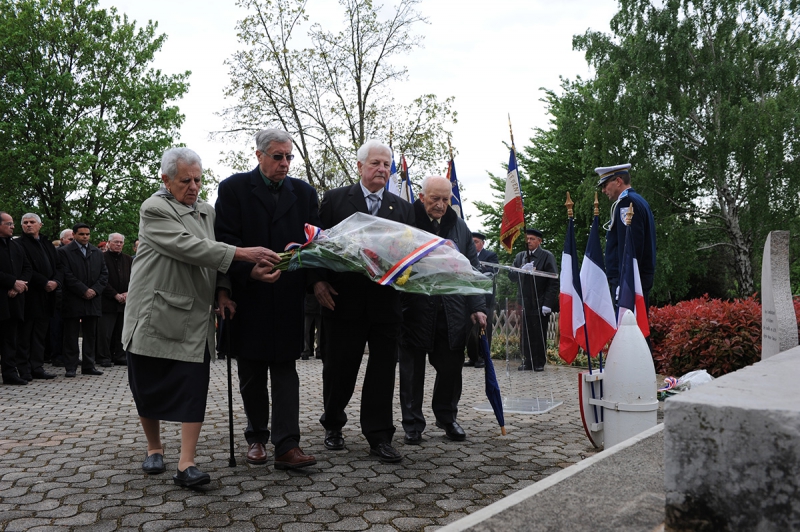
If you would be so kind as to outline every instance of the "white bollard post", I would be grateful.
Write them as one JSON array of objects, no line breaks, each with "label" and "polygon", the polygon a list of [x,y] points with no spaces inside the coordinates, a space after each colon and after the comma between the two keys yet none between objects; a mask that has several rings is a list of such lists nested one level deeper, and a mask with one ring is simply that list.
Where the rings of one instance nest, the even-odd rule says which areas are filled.
[{"label": "white bollard post", "polygon": [[653,360],[646,341],[637,324],[635,316],[630,310],[626,310],[618,330],[611,344],[604,368],[604,397],[600,400],[589,400],[590,404],[596,404],[604,407],[604,448],[607,449],[656,425],[658,404],[656,375]]}]

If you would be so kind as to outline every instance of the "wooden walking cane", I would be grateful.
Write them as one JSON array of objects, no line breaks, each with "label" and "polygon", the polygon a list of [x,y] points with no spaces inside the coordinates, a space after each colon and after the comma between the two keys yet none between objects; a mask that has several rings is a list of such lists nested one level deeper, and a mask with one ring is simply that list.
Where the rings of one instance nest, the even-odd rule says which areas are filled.
[{"label": "wooden walking cane", "polygon": [[230,317],[230,309],[224,308],[223,332],[226,337],[225,342],[227,366],[228,409],[229,419],[229,447],[230,445],[229,467],[237,467],[234,451],[233,407],[232,402],[232,390],[231,361],[232,357],[231,344]]}]

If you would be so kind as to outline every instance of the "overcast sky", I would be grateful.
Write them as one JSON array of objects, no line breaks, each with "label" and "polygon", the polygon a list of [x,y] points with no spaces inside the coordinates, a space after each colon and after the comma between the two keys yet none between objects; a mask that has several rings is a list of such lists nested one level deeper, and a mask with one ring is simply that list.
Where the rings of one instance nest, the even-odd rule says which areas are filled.
[{"label": "overcast sky", "polygon": [[[409,69],[409,80],[392,88],[398,102],[403,102],[425,93],[434,93],[441,99],[454,95],[458,121],[451,141],[459,153],[456,158],[457,175],[464,188],[462,193],[468,224],[473,230],[481,229],[484,223],[470,201],[492,201],[487,172],[504,175],[502,164],[509,159],[502,142],[508,142],[508,114],[512,120],[517,149],[526,145],[535,127],[546,127],[548,119],[541,101],[543,88],[558,89],[560,76],[572,79],[592,75],[581,52],[572,51],[572,37],[589,29],[608,33],[610,20],[618,7],[616,0],[496,0],[492,2],[469,0],[423,0],[419,9],[430,22],[416,29],[424,38],[424,47],[407,56],[402,63]],[[210,141],[209,133],[224,127],[216,113],[228,105],[223,95],[229,74],[223,63],[239,47],[234,26],[245,12],[230,0],[100,0],[100,7],[113,6],[141,24],[149,20],[158,21],[158,32],[169,36],[162,50],[156,57],[155,66],[168,74],[191,70],[189,93],[177,103],[186,117],[180,140],[200,154],[206,167],[212,168],[222,178],[232,171],[220,163],[220,152],[240,147]],[[335,0],[309,0],[307,6],[312,21],[332,21],[339,25],[342,19]]]}]

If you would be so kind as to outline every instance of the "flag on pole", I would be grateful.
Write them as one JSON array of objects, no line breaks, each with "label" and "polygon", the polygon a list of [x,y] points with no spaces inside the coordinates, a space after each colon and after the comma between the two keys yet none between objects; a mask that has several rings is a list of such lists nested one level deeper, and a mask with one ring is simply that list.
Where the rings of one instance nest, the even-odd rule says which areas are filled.
[{"label": "flag on pole", "polygon": [[512,249],[514,242],[519,235],[525,224],[522,198],[515,154],[513,148],[511,148],[506,182],[504,203],[500,234],[501,245],[510,253]]},{"label": "flag on pole", "polygon": [[628,225],[626,229],[625,246],[621,268],[618,302],[618,326],[626,310],[630,310],[634,313],[638,325],[644,336],[648,337],[650,333],[642,286],[637,261],[633,244],[632,226]]},{"label": "flag on pole", "polygon": [[[615,334],[617,321],[605,271],[603,253],[600,246],[599,217],[595,214],[589,238],[580,273],[587,335],[578,337],[577,341],[586,352],[595,357]],[[587,336],[589,345],[585,345]]]},{"label": "flag on pole", "polygon": [[584,337],[585,318],[582,299],[581,282],[578,269],[578,261],[574,231],[574,219],[570,216],[568,224],[561,265],[559,305],[560,303],[559,324],[560,337],[559,344],[559,356],[568,364],[572,363],[577,355],[580,342],[577,340]]},{"label": "flag on pole", "polygon": [[401,170],[399,190],[398,196],[410,203],[414,203],[414,196],[407,165],[404,155],[401,155]]},{"label": "flag on pole", "polygon": [[399,196],[398,176],[394,158],[394,154],[392,152],[392,156],[391,169],[390,176],[386,183],[385,190]]},{"label": "flag on pole", "polygon": [[451,198],[451,208],[458,214],[460,218],[464,219],[464,217],[456,173],[456,169],[452,156],[448,164],[447,179],[450,181],[452,189]]}]

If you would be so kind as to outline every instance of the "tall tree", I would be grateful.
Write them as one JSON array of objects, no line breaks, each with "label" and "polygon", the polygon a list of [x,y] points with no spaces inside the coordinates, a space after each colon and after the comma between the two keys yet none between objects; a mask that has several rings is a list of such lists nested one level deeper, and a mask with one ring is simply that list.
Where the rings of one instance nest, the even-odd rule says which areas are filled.
[{"label": "tall tree", "polygon": [[656,3],[646,0],[620,0],[620,10],[611,21],[612,36],[591,31],[573,40],[576,48],[585,50],[587,59],[596,70],[596,97],[607,104],[602,118],[618,126],[621,144],[638,158],[652,185],[671,201],[675,210],[696,221],[705,234],[703,248],[723,250],[720,256],[731,260],[739,295],[750,295],[755,289],[754,264],[758,264],[766,232],[795,225],[800,213],[800,166],[797,159],[800,138],[800,5],[794,0],[672,0]]},{"label": "tall tree", "polygon": [[[300,28],[308,19],[305,0],[239,0],[238,5],[248,10],[248,15],[238,23],[239,38],[244,48],[228,60],[231,82],[225,94],[237,102],[222,113],[229,122],[229,129],[222,134],[250,134],[264,127],[279,127],[291,133],[301,159],[299,170],[312,185],[325,189],[357,181],[355,152],[368,138],[377,137],[388,141],[392,127],[394,151],[405,153],[410,165],[419,168],[418,175],[431,168],[440,167],[446,153],[447,127],[456,120],[452,97],[441,100],[431,94],[425,94],[407,103],[397,104],[392,97],[392,85],[407,79],[407,68],[396,65],[396,60],[420,44],[421,38],[412,32],[414,26],[425,21],[415,9],[420,0],[403,0],[392,9],[374,5],[371,0],[338,0],[344,12],[344,30],[331,32],[327,25],[313,24],[304,36]],[[251,155],[234,152],[229,155],[229,163],[241,166],[250,162]],[[297,42],[311,45],[297,49]]]},{"label": "tall tree", "polygon": [[41,214],[48,234],[54,237],[60,229],[80,219],[102,234],[114,231],[130,235],[137,234],[139,205],[156,187],[161,152],[171,145],[184,118],[173,102],[186,93],[188,72],[168,76],[150,66],[155,53],[160,49],[166,36],[157,34],[155,22],[140,28],[113,9],[98,9],[97,0],[0,0],[0,172],[5,208],[18,214],[29,211]]}]

